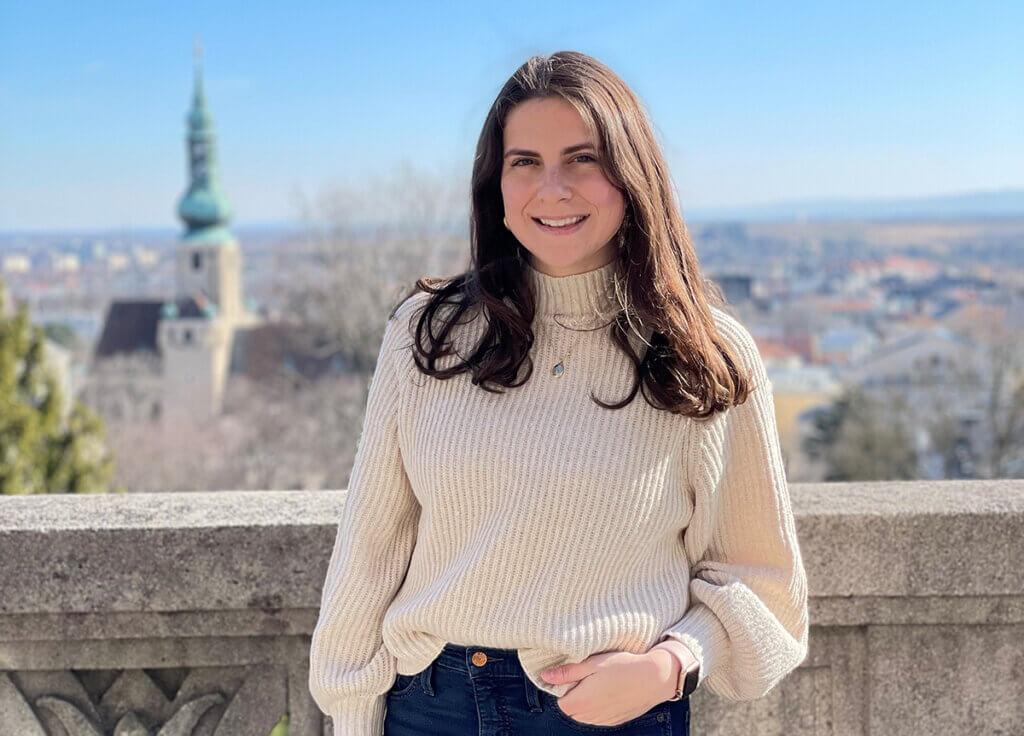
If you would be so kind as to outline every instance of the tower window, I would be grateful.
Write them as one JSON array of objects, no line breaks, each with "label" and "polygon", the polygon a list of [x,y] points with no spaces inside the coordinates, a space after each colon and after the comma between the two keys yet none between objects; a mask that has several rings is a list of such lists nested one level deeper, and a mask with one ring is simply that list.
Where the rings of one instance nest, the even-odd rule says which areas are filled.
[{"label": "tower window", "polygon": [[185,344],[191,344],[193,335],[191,329],[186,328],[183,332],[183,340]]},{"label": "tower window", "polygon": [[192,255],[192,264],[194,270],[200,270],[202,266],[202,254],[199,252],[194,252]]}]

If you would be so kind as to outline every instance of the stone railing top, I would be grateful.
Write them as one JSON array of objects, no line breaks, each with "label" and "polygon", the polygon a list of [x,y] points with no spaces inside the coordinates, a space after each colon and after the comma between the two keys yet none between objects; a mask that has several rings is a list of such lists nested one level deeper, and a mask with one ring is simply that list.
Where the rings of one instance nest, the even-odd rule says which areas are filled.
[{"label": "stone railing top", "polygon": [[1024,479],[1002,480],[952,480],[859,482],[791,484],[794,512],[798,516],[822,515],[831,516],[900,516],[930,514],[940,515],[973,514],[1024,514]]},{"label": "stone railing top", "polygon": [[64,530],[169,529],[245,527],[262,527],[295,524],[318,525],[337,515],[344,501],[345,491],[213,491],[199,492],[97,494],[60,494],[0,496],[0,531],[45,532]]},{"label": "stone railing top", "polygon": [[[347,491],[246,491],[102,494],[69,494],[0,496],[0,531],[39,531],[105,529],[148,529],[260,527],[296,524],[319,525],[336,520]],[[830,483],[795,483],[790,485],[795,516],[881,516],[981,514],[1024,514],[1024,480],[1000,480],[856,482]]]},{"label": "stone railing top", "polygon": [[[8,496],[0,500],[0,615],[82,612],[316,609],[346,493],[317,491],[221,491],[198,493]],[[1024,480],[790,484],[811,598],[835,598],[1024,596]]]}]

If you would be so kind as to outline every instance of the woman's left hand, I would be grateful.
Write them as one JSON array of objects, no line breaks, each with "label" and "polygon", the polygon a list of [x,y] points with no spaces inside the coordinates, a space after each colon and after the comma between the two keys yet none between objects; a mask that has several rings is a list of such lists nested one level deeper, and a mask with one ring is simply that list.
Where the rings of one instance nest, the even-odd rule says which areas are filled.
[{"label": "woman's left hand", "polygon": [[673,693],[666,693],[666,683],[671,683],[671,671],[665,672],[671,654],[666,651],[664,659],[659,659],[647,653],[641,654],[619,651],[594,654],[581,662],[565,664],[542,672],[541,676],[550,684],[578,683],[556,701],[562,711],[575,720],[592,725],[615,726],[636,718],[670,697]]}]

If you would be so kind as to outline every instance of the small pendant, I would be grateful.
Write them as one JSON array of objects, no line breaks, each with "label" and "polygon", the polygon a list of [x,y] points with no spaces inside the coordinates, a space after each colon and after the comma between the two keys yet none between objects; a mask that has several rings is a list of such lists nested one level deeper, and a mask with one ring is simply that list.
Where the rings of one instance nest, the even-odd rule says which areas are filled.
[{"label": "small pendant", "polygon": [[563,364],[560,362],[554,366],[553,371],[553,376],[559,377],[563,374],[564,370]]}]

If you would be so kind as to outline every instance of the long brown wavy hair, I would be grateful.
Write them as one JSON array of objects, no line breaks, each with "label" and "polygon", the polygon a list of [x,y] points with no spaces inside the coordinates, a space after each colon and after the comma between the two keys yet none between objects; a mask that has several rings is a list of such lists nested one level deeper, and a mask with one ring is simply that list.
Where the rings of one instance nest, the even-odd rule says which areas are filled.
[{"label": "long brown wavy hair", "polygon": [[[630,88],[604,64],[580,52],[562,51],[530,58],[505,83],[487,114],[477,145],[471,179],[470,262],[466,271],[450,279],[419,278],[398,304],[420,291],[431,294],[409,320],[416,319],[414,361],[421,373],[442,380],[470,371],[472,384],[491,392],[524,384],[532,374],[534,299],[526,274],[528,252],[504,225],[501,186],[504,123],[510,111],[525,99],[559,97],[575,107],[599,147],[599,160],[605,177],[623,193],[627,208],[618,234],[621,282],[616,290],[620,310],[609,326],[610,336],[635,365],[635,380],[629,394],[616,403],[606,403],[591,395],[591,399],[605,408],[618,409],[630,404],[640,389],[651,407],[703,419],[747,399],[750,380],[728,343],[718,334],[708,303],[721,307],[726,302],[716,284],[703,277],[681,214],[676,206],[669,171],[642,106]],[[444,368],[437,361],[453,354],[449,338],[465,312],[484,312],[487,327],[470,353]],[[637,356],[626,330],[641,336],[645,354]]]}]

